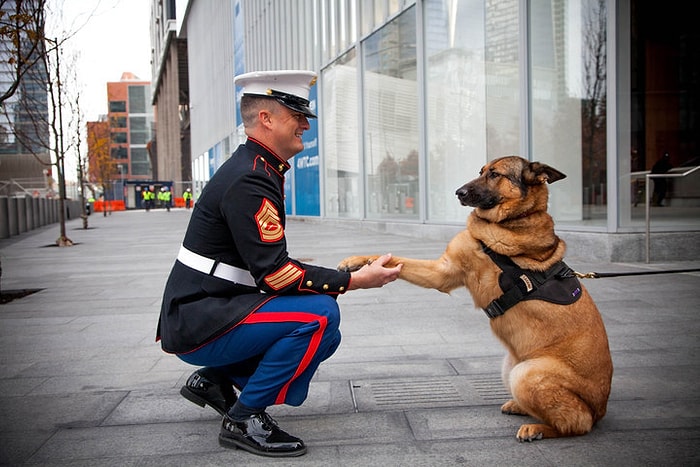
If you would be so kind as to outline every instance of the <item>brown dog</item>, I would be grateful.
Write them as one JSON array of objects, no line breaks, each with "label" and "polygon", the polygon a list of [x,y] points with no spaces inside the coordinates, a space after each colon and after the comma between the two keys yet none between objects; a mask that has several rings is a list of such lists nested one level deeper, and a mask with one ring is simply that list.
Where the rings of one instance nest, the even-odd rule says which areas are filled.
[{"label": "brown dog", "polygon": [[[465,229],[453,238],[440,258],[435,261],[393,257],[386,267],[404,264],[399,277],[419,286],[447,292],[463,285],[469,290],[477,307],[485,309],[491,320],[491,329],[507,350],[502,372],[503,380],[513,397],[501,407],[502,413],[532,416],[544,423],[523,424],[516,434],[519,441],[586,434],[605,415],[613,371],[605,328],[597,307],[586,290],[562,260],[566,244],[554,233],[554,222],[547,212],[548,190],[546,184],[565,178],[564,174],[542,163],[528,161],[516,155],[493,160],[481,170],[479,177],[458,189],[456,193],[462,205],[474,207]],[[338,268],[353,271],[371,262],[378,256],[353,256],[342,261]]]}]

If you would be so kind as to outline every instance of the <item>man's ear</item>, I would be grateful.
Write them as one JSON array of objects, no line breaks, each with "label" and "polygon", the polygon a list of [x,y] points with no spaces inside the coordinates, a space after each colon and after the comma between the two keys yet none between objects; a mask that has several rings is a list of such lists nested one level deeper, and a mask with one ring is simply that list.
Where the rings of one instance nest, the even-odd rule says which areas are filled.
[{"label": "man's ear", "polygon": [[259,111],[258,115],[258,119],[261,124],[267,127],[269,127],[272,123],[272,112],[266,109],[263,109]]}]

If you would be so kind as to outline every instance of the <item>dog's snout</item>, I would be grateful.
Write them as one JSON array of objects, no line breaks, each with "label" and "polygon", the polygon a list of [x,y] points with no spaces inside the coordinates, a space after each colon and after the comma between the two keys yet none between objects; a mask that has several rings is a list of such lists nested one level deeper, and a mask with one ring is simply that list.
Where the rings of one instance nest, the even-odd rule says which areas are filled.
[{"label": "dog's snout", "polygon": [[470,185],[466,184],[456,190],[455,193],[461,205],[466,206],[467,206],[469,202],[470,194],[469,186]]}]

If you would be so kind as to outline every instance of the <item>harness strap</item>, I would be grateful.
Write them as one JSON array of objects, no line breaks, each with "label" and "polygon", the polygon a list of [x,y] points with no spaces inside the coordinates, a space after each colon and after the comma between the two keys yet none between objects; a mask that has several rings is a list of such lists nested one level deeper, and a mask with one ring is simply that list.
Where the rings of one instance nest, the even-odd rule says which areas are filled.
[{"label": "harness strap", "polygon": [[562,279],[575,277],[575,272],[562,261],[557,262],[547,270],[542,272],[538,271],[526,270],[519,268],[509,257],[497,253],[482,243],[482,249],[494,262],[503,272],[508,271],[511,273],[514,280],[514,285],[507,290],[499,297],[495,299],[484,308],[485,313],[491,320],[502,315],[511,307],[524,300],[548,281],[552,279]]}]

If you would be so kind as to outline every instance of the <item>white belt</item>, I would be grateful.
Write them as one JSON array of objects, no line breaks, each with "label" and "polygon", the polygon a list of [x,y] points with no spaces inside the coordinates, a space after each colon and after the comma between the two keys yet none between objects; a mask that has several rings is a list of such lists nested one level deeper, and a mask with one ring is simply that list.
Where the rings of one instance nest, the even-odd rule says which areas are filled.
[{"label": "white belt", "polygon": [[178,261],[187,266],[200,272],[239,284],[257,288],[255,281],[249,271],[225,263],[217,262],[213,259],[200,255],[189,250],[182,244],[177,257]]}]

